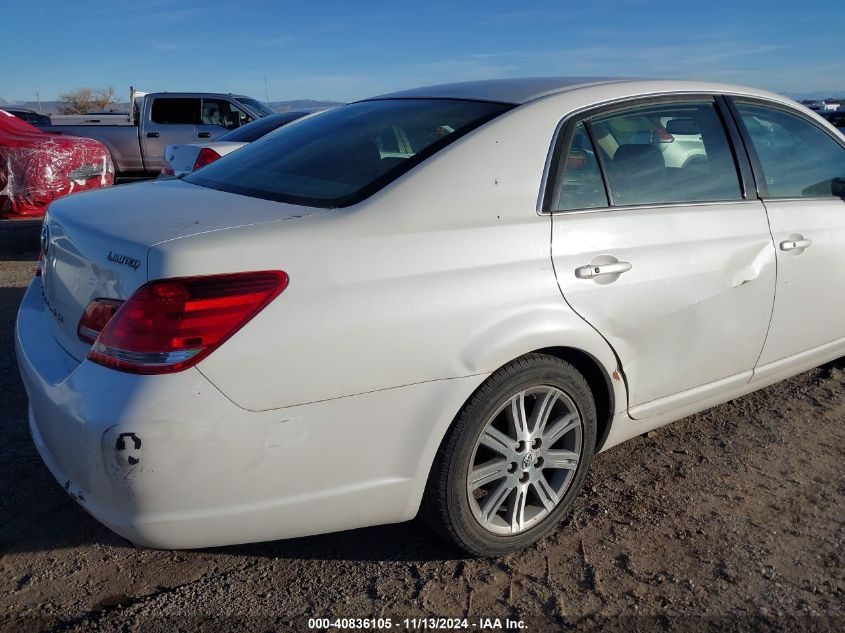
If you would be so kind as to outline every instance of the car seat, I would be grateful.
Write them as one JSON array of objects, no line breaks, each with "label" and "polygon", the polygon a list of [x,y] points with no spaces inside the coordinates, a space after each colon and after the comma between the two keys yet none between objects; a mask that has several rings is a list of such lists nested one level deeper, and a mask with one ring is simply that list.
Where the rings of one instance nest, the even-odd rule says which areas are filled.
[{"label": "car seat", "polygon": [[649,144],[624,144],[617,148],[610,165],[610,183],[615,203],[620,204],[641,204],[659,201],[665,193],[666,169],[664,157],[658,148]]}]

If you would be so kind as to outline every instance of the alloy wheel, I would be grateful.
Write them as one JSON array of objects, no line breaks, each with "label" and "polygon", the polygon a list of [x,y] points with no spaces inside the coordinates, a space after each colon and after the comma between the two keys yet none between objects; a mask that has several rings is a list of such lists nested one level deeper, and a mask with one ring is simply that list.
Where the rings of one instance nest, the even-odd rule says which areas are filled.
[{"label": "alloy wheel", "polygon": [[487,420],[477,440],[471,457],[467,481],[467,492],[473,516],[483,528],[496,534],[518,534],[539,523],[555,509],[572,483],[581,458],[583,429],[582,419],[572,399],[560,389],[544,384],[516,392]]}]

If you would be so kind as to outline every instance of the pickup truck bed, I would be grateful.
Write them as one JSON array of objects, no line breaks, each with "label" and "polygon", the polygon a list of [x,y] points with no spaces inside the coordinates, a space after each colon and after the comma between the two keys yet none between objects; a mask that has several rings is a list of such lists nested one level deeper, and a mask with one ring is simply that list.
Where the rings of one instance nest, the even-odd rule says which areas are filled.
[{"label": "pickup truck bed", "polygon": [[101,142],[108,148],[115,166],[116,173],[119,178],[136,177],[155,177],[162,166],[160,160],[157,168],[151,164],[149,168],[145,163],[138,134],[139,127],[132,125],[81,125],[55,126],[44,129],[48,132],[69,136],[76,136],[92,138]]}]

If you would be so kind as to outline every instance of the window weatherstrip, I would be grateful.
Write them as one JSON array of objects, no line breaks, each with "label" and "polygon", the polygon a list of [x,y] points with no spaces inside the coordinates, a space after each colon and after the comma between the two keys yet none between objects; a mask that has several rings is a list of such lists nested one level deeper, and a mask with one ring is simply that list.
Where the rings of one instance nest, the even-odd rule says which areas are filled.
[{"label": "window weatherstrip", "polygon": [[737,123],[724,95],[716,95],[716,109],[727,135],[739,177],[742,196],[746,200],[759,198],[759,193],[756,176],[752,168],[751,162]]},{"label": "window weatherstrip", "polygon": [[734,102],[733,98],[729,96],[725,96],[725,102],[731,115],[738,129],[747,155],[749,159],[756,186],[757,194],[760,199],[765,199],[769,197],[767,184],[760,160],[755,148],[747,127]]},{"label": "window weatherstrip", "polygon": [[569,125],[576,115],[574,114],[559,122],[552,140],[551,148],[547,155],[546,165],[544,171],[544,179],[541,185],[540,193],[541,197],[538,204],[538,214],[551,214],[555,212],[551,209],[554,199],[554,189],[557,185],[557,175],[564,146],[568,149],[574,136],[575,125]]},{"label": "window weatherstrip", "polygon": [[[596,157],[605,190],[606,199],[610,208],[616,207],[613,197],[613,193],[611,188],[601,152],[592,129],[592,124],[589,119],[585,118],[582,121],[589,140],[591,144]],[[578,126],[576,124],[573,129]],[[567,147],[567,152],[570,150]]]}]

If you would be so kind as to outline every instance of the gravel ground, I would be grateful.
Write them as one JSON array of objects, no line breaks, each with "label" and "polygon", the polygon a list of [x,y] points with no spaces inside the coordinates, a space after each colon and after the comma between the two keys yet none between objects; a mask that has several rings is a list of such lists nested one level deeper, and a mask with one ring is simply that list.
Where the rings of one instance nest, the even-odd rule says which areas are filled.
[{"label": "gravel ground", "polygon": [[[714,630],[845,631],[845,483],[842,476],[845,450],[845,366],[841,360],[636,439],[597,457],[573,512],[550,537],[521,553],[496,560],[465,559],[417,522],[293,540],[196,551],[139,550],[94,521],[64,493],[39,460],[26,428],[26,399],[15,365],[12,334],[15,311],[34,267],[38,238],[37,223],[0,223],[0,460],[0,630],[127,631],[308,630],[308,617],[391,617],[393,630],[406,628],[405,618],[428,616],[468,618],[468,629],[485,629],[483,618],[522,621],[525,630],[596,629],[659,631]],[[408,622],[408,628],[423,628],[423,623]]]}]

